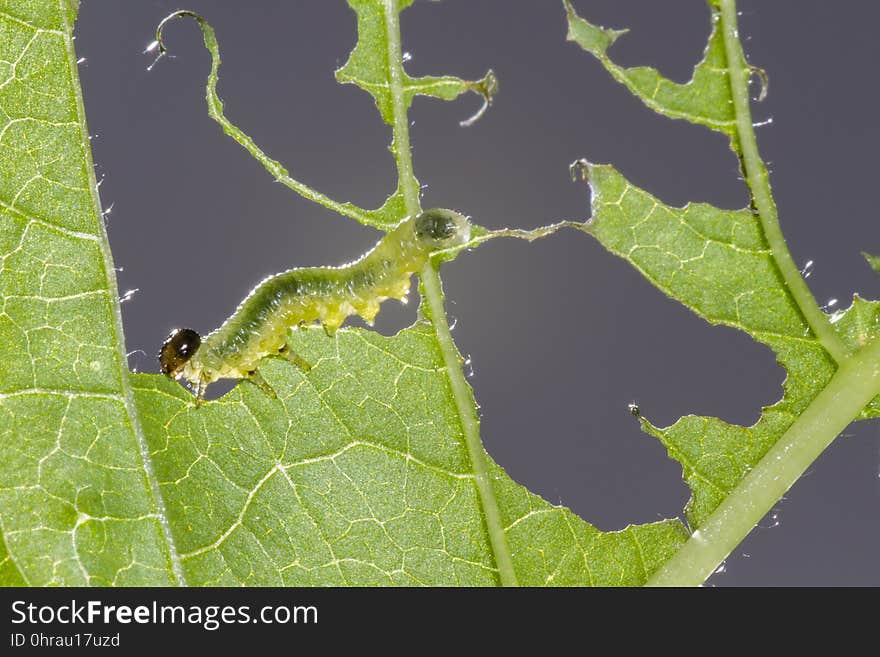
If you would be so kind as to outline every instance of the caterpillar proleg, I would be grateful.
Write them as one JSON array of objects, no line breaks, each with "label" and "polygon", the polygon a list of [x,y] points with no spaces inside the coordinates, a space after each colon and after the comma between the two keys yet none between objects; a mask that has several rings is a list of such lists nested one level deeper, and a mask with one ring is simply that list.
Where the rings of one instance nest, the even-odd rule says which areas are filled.
[{"label": "caterpillar proleg", "polygon": [[287,346],[288,329],[319,322],[330,335],[350,316],[357,314],[371,325],[384,299],[395,298],[405,301],[410,289],[410,277],[423,267],[433,253],[465,244],[470,239],[470,225],[466,217],[451,210],[431,209],[404,220],[378,242],[375,247],[354,262],[338,267],[295,268],[266,278],[252,290],[223,324],[203,338],[193,329],[175,329],[164,342],[159,353],[161,372],[171,378],[184,380],[191,385],[198,403],[203,399],[207,386],[219,379],[249,379],[270,394],[274,394],[258,373],[259,360],[269,355],[281,354],[305,370],[309,365]]}]

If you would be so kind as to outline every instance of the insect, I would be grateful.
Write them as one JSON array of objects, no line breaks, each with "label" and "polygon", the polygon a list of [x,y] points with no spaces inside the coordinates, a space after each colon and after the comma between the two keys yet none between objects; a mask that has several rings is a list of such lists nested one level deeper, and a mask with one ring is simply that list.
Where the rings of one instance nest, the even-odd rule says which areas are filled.
[{"label": "insect", "polygon": [[357,314],[371,325],[384,299],[395,298],[405,302],[410,289],[411,275],[422,268],[433,253],[465,244],[470,239],[470,225],[466,217],[454,211],[443,209],[431,209],[403,220],[368,252],[352,263],[337,267],[295,268],[266,278],[255,287],[221,326],[203,338],[193,329],[174,329],[164,342],[159,353],[160,371],[170,378],[187,381],[192,388],[198,404],[203,400],[207,386],[219,379],[245,379],[254,383],[271,396],[275,394],[259,374],[258,367],[262,358],[269,355],[281,355],[308,372],[310,365],[287,345],[288,329],[317,322],[321,323],[330,336],[350,315]]}]

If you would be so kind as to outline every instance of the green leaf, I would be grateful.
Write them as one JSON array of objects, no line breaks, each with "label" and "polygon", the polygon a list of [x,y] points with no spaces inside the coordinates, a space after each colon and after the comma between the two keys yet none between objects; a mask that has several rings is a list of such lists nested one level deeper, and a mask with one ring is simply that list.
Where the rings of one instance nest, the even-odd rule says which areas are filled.
[{"label": "green leaf", "polygon": [[[319,329],[292,332],[293,349],[313,365],[307,375],[285,361],[271,359],[260,371],[279,396],[274,401],[253,386],[241,385],[223,399],[195,408],[189,395],[163,377],[138,375],[138,400],[174,534],[181,546],[183,568],[191,584],[510,584],[640,584],[682,544],[688,535],[677,519],[603,534],[564,509],[552,506],[513,482],[488,456],[480,445],[473,392],[461,373],[461,358],[448,332],[437,271],[431,265],[422,272],[423,316],[427,319],[389,339],[364,330],[341,330],[330,340]],[[391,224],[418,210],[418,190],[409,149],[407,107],[418,92],[452,97],[470,87],[456,78],[411,79],[402,70],[397,4],[389,0],[350,3],[358,14],[358,43],[338,77],[368,90],[394,133],[392,148],[398,167],[398,189],[368,223]],[[214,62],[207,86],[210,115],[223,123],[225,119],[213,100],[219,53],[211,28],[197,16]],[[224,129],[266,165],[247,137],[225,122]],[[475,239],[489,239],[488,232],[475,226]]]},{"label": "green leaf", "polygon": [[[261,371],[279,397],[272,400],[254,385],[241,384],[221,400],[195,408],[190,394],[160,375],[135,375],[135,386],[151,452],[188,582],[195,585],[496,585],[499,579],[472,466],[440,348],[429,323],[423,321],[389,339],[367,330],[343,329],[330,339],[319,329],[293,331],[294,349],[314,365],[307,375],[281,358],[271,358]],[[677,520],[606,533],[600,532],[564,508],[553,506],[512,481],[498,465],[490,464],[490,474],[519,582],[534,585],[641,584],[688,536]]]},{"label": "green leaf", "polygon": [[372,95],[383,120],[394,129],[394,139],[391,149],[398,167],[399,185],[383,207],[372,215],[389,229],[418,205],[418,182],[412,169],[406,113],[417,94],[451,101],[469,90],[484,96],[484,106],[476,115],[461,125],[468,125],[481,116],[497,91],[498,83],[491,69],[481,80],[470,82],[451,76],[413,78],[406,73],[402,65],[398,14],[412,4],[412,0],[348,0],[348,4],[357,14],[358,40],[346,63],[335,73],[338,82],[355,84]]},{"label": "green leaf", "polygon": [[115,279],[96,189],[71,33],[77,3],[34,1],[6,3],[0,15],[0,275],[0,474],[0,584],[63,585],[162,585],[176,582],[174,546],[162,522],[163,511],[149,466],[142,458],[142,435],[129,387]]},{"label": "green leaf", "polygon": [[9,554],[2,539],[2,535],[0,535],[0,585],[5,586],[25,586],[27,583],[18,567]]},{"label": "green leaf", "polygon": [[[423,315],[429,320],[388,339],[366,331],[339,331],[331,341],[320,331],[295,331],[293,348],[314,365],[307,375],[281,361],[260,368],[280,399],[272,401],[249,385],[241,386],[222,400],[193,409],[186,394],[162,377],[140,375],[138,396],[172,525],[181,543],[186,574],[193,583],[318,584],[591,584],[641,584],[687,538],[680,521],[669,521],[603,534],[564,509],[550,505],[511,481],[480,446],[474,399],[461,371],[461,359],[448,333],[437,271],[430,265],[422,274]],[[366,223],[390,225],[419,210],[418,187],[409,150],[406,111],[416,93],[452,98],[474,85],[451,77],[412,79],[402,69],[398,15],[401,8],[393,1],[350,2],[358,15],[358,43],[338,79],[356,84],[371,93],[394,134],[392,148],[398,167],[398,189]],[[208,86],[209,107],[219,58],[212,30],[199,18],[214,64]],[[226,130],[252,153],[247,136]],[[487,99],[495,85],[491,74],[485,79]],[[475,227],[475,238],[488,238],[485,230]]]},{"label": "green leaf", "polygon": [[617,39],[629,31],[604,28],[594,25],[577,15],[573,6],[569,0],[563,0],[568,20],[568,39],[595,56],[615,79],[624,85],[650,108],[667,117],[686,120],[726,134],[735,143],[737,137],[735,113],[729,80],[728,63],[720,28],[719,9],[711,2],[712,16],[712,29],[703,58],[696,66],[691,81],[681,85],[662,76],[656,69],[644,66],[629,68],[619,66],[608,57],[606,51]]},{"label": "green leaf", "polygon": [[[469,91],[479,93],[489,101],[497,90],[497,81],[490,69],[482,80],[471,82],[452,76],[427,76],[413,78],[401,70],[400,76],[396,78],[396,67],[392,65],[387,46],[389,38],[386,17],[388,12],[399,12],[412,4],[412,0],[402,0],[398,2],[378,2],[374,0],[348,0],[348,4],[358,15],[358,41],[348,60],[336,73],[337,80],[344,83],[354,83],[372,95],[383,119],[388,125],[394,125],[394,117],[408,110],[415,96],[423,95],[445,100],[452,100]],[[391,85],[396,85],[401,91],[402,106],[395,106]]]},{"label": "green leaf", "polygon": [[880,256],[875,256],[870,254],[866,252],[862,252],[863,257],[865,258],[871,268],[876,272],[880,273]]},{"label": "green leaf", "polygon": [[591,223],[585,228],[612,252],[626,259],[653,284],[712,323],[737,327],[771,348],[787,372],[782,400],[764,409],[755,426],[739,427],[714,418],[686,416],[668,428],[659,428],[642,418],[643,429],[661,440],[672,457],[681,463],[692,495],[685,511],[694,533],[685,545],[648,580],[650,585],[691,585],[703,582],[852,420],[877,416],[880,381],[877,303],[855,298],[850,309],[830,316],[820,308],[790,253],[780,227],[766,167],[759,154],[750,108],[749,77],[756,72],[764,85],[759,100],[766,94],[767,74],[748,64],[740,42],[735,0],[710,0],[713,28],[704,58],[687,85],[673,84],[651,68],[622,69],[607,58],[606,50],[620,34],[591,25],[576,15],[569,0],[563,0],[569,18],[569,38],[592,52],[613,76],[656,112],[674,118],[683,118],[728,134],[751,198],[749,210],[725,211],[701,203],[673,209],[627,181],[609,166],[595,166],[582,159],[571,167],[590,181],[593,194]]},{"label": "green leaf", "polygon": [[[685,512],[692,527],[699,527],[828,384],[838,367],[811,331],[783,280],[763,234],[760,219],[749,210],[725,211],[700,202],[673,209],[629,182],[609,165],[585,165],[592,193],[592,221],[587,229],[610,251],[622,257],[667,295],[678,300],[709,322],[738,328],[772,349],[787,372],[782,400],[764,409],[757,423],[750,427],[732,425],[712,417],[685,416],[668,428],[659,429],[643,418],[642,428],[662,441],[673,458],[681,463],[692,495]],[[835,330],[845,344],[858,348],[880,337],[880,306],[855,297],[851,308],[832,317]],[[876,416],[879,401],[875,399],[861,417]]]},{"label": "green leaf", "polygon": [[[435,264],[421,272],[425,320],[389,339],[366,330],[341,330],[331,339],[318,329],[294,332],[294,348],[315,366],[306,374],[279,359],[268,359],[260,369],[278,395],[275,399],[245,382],[222,399],[196,407],[189,392],[161,375],[135,375],[133,389],[126,368],[118,295],[93,172],[71,34],[74,11],[68,0],[33,0],[0,13],[0,61],[11,62],[0,90],[3,126],[0,147],[0,445],[0,584],[163,584],[494,584],[581,585],[641,584],[684,543],[688,535],[677,519],[605,533],[514,483],[486,454],[479,441],[477,409],[448,329]],[[343,78],[370,89],[394,131],[394,151],[400,169],[398,189],[377,216],[332,200],[293,180],[225,117],[216,89],[220,53],[211,26],[197,18],[213,61],[207,92],[210,115],[278,178],[307,197],[363,222],[382,225],[418,209],[418,191],[408,147],[406,108],[417,92],[447,98],[484,83],[487,97],[495,78],[472,84],[452,78],[411,79],[402,72],[397,4],[389,0],[354,3],[362,33]],[[475,228],[476,239],[489,239],[487,231]],[[378,15],[386,29],[375,30]]]},{"label": "green leaf", "polygon": [[[390,66],[385,20],[390,10],[396,16],[398,10],[394,5],[373,0],[354,0],[349,3],[358,14],[359,40],[347,64],[336,72],[339,82],[356,83],[374,96],[384,119],[391,125],[395,113],[404,116],[415,95],[426,95],[451,101],[469,90],[484,97],[483,107],[461,125],[470,125],[484,114],[498,88],[498,81],[490,69],[481,80],[470,82],[452,76],[412,78],[403,72],[399,61],[396,67]],[[381,229],[389,230],[408,214],[402,183],[405,177],[408,184],[418,185],[413,176],[405,176],[397,189],[380,208],[368,211],[349,202],[339,203],[291,176],[285,166],[268,155],[249,136],[226,117],[223,103],[217,91],[220,61],[219,45],[213,28],[197,13],[187,10],[178,10],[167,17],[159,24],[154,45],[160,51],[157,61],[167,53],[162,31],[170,20],[186,17],[196,20],[203,33],[205,46],[210,54],[212,63],[206,86],[206,98],[209,116],[219,124],[225,132],[243,147],[280,182],[302,196],[342,215]],[[392,88],[402,90],[400,107],[393,107]],[[395,157],[399,164],[399,152],[392,146]],[[392,70],[396,76],[392,86]]]}]

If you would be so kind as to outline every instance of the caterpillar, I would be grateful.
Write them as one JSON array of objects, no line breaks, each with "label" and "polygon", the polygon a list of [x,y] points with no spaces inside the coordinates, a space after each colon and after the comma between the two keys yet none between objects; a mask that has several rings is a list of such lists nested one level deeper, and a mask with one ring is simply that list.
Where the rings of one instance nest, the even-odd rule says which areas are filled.
[{"label": "caterpillar", "polygon": [[288,329],[319,322],[330,335],[351,315],[358,314],[371,326],[383,301],[391,297],[406,302],[412,274],[418,272],[435,252],[466,244],[470,238],[470,225],[466,217],[454,211],[443,209],[429,209],[415,216],[406,218],[380,240],[373,249],[349,264],[337,267],[295,268],[267,277],[254,288],[221,326],[202,338],[194,329],[174,329],[163,343],[158,355],[161,372],[170,378],[185,381],[192,387],[197,404],[203,400],[207,386],[220,379],[248,379],[273,397],[274,393],[258,372],[260,360],[269,355],[280,355],[307,371],[310,365],[287,345]]}]

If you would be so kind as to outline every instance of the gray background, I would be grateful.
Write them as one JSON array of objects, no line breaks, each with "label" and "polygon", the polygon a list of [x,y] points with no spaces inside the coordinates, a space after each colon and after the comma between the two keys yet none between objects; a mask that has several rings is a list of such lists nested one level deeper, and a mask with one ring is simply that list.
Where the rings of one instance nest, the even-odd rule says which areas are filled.
[{"label": "gray background", "polygon": [[[778,400],[784,375],[770,351],[736,330],[710,326],[648,285],[634,270],[583,235],[566,233],[532,244],[499,240],[463,256],[443,271],[456,342],[472,360],[485,446],[516,480],[606,530],[678,515],[688,496],[679,469],[657,442],[641,433],[625,407],[634,400],[655,423],[665,426],[686,413],[709,414],[737,423],[754,423],[762,406]],[[179,6],[177,0],[85,0],[77,27],[77,48],[93,145],[116,265],[122,290],[140,288],[123,306],[127,344],[134,368],[156,372],[155,352],[170,328],[184,324],[205,332],[218,325],[262,276],[293,266],[339,264],[365,251],[378,233],[315,206],[278,184],[206,116],[203,87],[210,61],[194,23],[173,24],[166,33],[174,55],[147,73],[151,57],[142,53],[159,19]],[[568,180],[567,163],[579,157],[615,164],[629,179],[674,205],[693,200],[740,208],[748,199],[723,136],[653,114],[614,82],[593,58],[566,41],[562,3],[549,0],[418,0],[402,17],[404,50],[412,54],[409,71],[477,77],[492,66],[502,82],[495,107],[471,129],[456,125],[480,104],[474,96],[450,103],[419,98],[411,112],[415,168],[425,188],[424,205],[456,208],[487,227],[527,227],[589,215],[587,189]],[[775,119],[757,132],[793,255],[798,262],[816,261],[809,284],[820,301],[847,300],[853,291],[876,297],[880,282],[858,255],[861,249],[880,251],[874,155],[878,142],[875,28],[880,10],[874,2],[741,2],[741,31],[750,60],[770,72],[770,96],[756,111],[756,120]],[[332,71],[344,62],[355,40],[355,16],[342,0],[225,2],[190,0],[216,27],[223,54],[220,91],[231,119],[301,179],[337,199],[376,208],[395,185],[388,132],[365,91],[335,84]],[[734,553],[710,585],[879,585],[879,457],[876,425],[863,423],[848,430]],[[603,25],[633,28],[612,53],[624,65],[652,64],[677,81],[687,80],[706,43],[709,13],[700,0],[579,0],[580,13]],[[388,303],[376,328],[387,335],[413,321],[416,309]]]}]

